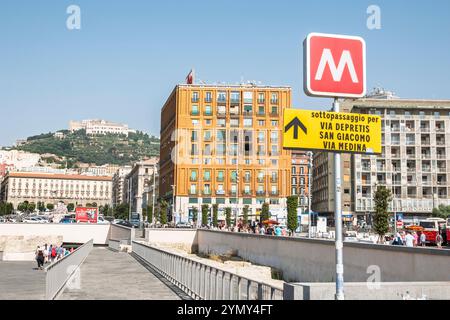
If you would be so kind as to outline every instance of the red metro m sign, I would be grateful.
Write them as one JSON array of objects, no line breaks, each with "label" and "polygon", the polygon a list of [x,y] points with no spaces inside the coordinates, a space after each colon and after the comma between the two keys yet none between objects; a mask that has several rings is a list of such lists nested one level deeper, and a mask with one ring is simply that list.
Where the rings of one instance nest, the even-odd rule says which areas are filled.
[{"label": "red metro m sign", "polygon": [[315,33],[309,34],[304,43],[304,89],[306,94],[310,96],[333,97],[343,97],[358,98],[363,97],[366,93],[366,47],[365,42],[361,37]]}]

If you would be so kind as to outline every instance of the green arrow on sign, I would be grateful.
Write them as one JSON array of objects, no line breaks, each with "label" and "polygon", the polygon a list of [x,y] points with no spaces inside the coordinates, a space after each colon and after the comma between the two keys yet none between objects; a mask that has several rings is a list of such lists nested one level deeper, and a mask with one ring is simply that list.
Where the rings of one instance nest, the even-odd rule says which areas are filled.
[{"label": "green arrow on sign", "polygon": [[285,132],[289,131],[291,127],[294,127],[294,139],[298,139],[298,128],[300,127],[305,134],[307,134],[307,129],[303,123],[296,117],[294,119],[285,126]]}]

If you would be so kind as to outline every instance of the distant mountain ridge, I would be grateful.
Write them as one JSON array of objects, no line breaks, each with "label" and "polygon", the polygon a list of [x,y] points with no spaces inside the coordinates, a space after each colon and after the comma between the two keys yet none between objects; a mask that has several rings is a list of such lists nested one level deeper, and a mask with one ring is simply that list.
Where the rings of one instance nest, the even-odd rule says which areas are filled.
[{"label": "distant mountain ridge", "polygon": [[55,133],[47,133],[26,138],[26,142],[15,147],[15,149],[40,154],[53,154],[60,158],[61,165],[68,168],[72,168],[77,162],[86,163],[94,163],[97,165],[112,164],[119,165],[130,165],[145,158],[159,156],[159,149],[160,141],[158,137],[152,136],[140,131],[126,135],[113,134],[91,135],[87,135],[85,130],[80,130],[72,132],[65,130],[60,130]]}]

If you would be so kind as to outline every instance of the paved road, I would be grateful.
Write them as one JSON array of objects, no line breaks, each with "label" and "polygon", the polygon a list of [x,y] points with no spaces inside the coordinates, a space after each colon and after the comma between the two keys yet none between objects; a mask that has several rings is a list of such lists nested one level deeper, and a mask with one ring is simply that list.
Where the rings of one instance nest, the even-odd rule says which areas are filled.
[{"label": "paved road", "polygon": [[41,270],[37,270],[37,262],[26,262],[0,261],[0,300],[41,300],[45,298],[45,271]]},{"label": "paved road", "polygon": [[180,296],[173,291],[156,276],[148,270],[129,254],[114,252],[106,248],[94,248],[81,267],[81,274],[80,289],[72,289],[66,288],[58,298],[62,300],[130,300],[134,299],[141,300],[180,300]]}]

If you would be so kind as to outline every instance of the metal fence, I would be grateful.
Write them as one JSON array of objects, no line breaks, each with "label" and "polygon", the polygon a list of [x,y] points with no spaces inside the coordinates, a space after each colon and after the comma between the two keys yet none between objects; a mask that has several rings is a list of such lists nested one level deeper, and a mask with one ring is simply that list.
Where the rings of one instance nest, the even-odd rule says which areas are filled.
[{"label": "metal fence", "polygon": [[87,242],[62,259],[52,264],[45,269],[46,273],[46,300],[53,300],[57,295],[64,287],[68,281],[75,273],[79,271],[79,267],[87,257],[93,248],[93,238]]},{"label": "metal fence", "polygon": [[277,287],[247,278],[216,267],[209,266],[189,258],[180,256],[169,252],[140,243],[132,241],[132,251],[155,268],[167,279],[195,299],[210,300],[283,300],[283,287]]}]

